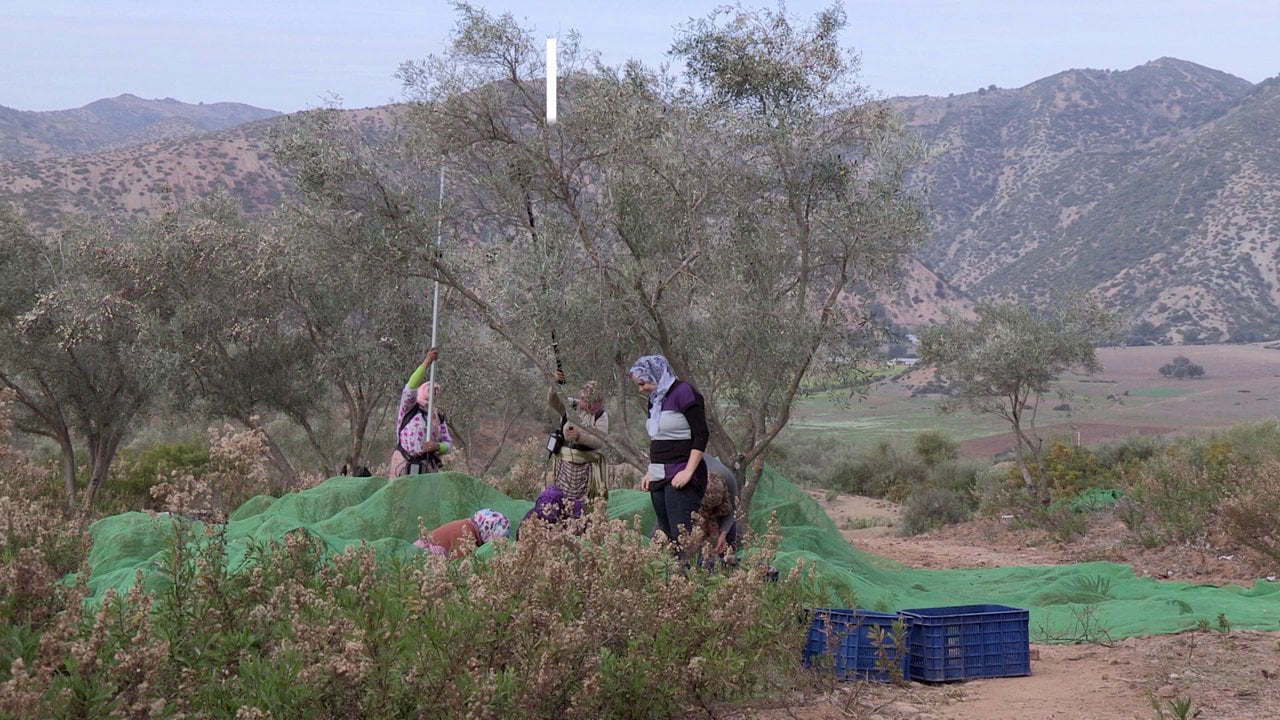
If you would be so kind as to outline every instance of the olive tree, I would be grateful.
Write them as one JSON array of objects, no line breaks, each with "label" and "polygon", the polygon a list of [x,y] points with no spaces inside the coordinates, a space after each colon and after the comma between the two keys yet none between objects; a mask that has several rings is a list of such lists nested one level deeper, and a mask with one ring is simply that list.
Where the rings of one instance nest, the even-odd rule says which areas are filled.
[{"label": "olive tree", "polygon": [[283,486],[293,485],[297,471],[266,424],[266,414],[277,411],[291,418],[304,417],[316,406],[316,369],[304,335],[287,326],[275,286],[281,280],[284,257],[270,245],[259,226],[247,220],[233,200],[225,196],[213,196],[171,209],[140,226],[132,241],[121,248],[115,266],[118,281],[147,317],[146,335],[154,353],[172,368],[169,399],[180,412],[217,419],[229,418],[263,434]]},{"label": "olive tree", "polygon": [[943,323],[920,332],[921,362],[934,366],[949,395],[939,407],[945,413],[965,407],[975,412],[993,415],[1007,422],[1015,436],[1015,460],[1029,497],[1046,505],[1051,501],[1051,491],[1042,460],[1042,439],[1037,435],[1035,423],[1041,400],[1061,374],[1070,370],[1091,375],[1103,370],[1095,349],[1115,332],[1115,317],[1093,298],[1078,297],[1052,305],[1052,310],[1041,312],[1019,303],[979,303],[975,308],[976,320],[951,316]]},{"label": "olive tree", "polygon": [[14,211],[0,209],[0,347],[0,383],[13,391],[19,410],[15,419],[17,429],[54,439],[61,452],[65,492],[72,508],[78,500],[76,446],[84,447],[90,463],[84,506],[91,508],[122,442],[127,438],[136,417],[153,403],[161,369],[141,339],[142,316],[136,304],[113,282],[109,268],[122,237],[122,227],[77,219],[48,238],[36,236]]},{"label": "olive tree", "polygon": [[[430,327],[425,298],[428,290],[418,278],[393,272],[361,253],[352,253],[347,243],[358,228],[347,229],[343,223],[326,222],[328,215],[285,212],[280,218],[271,245],[281,262],[280,273],[268,290],[282,309],[281,322],[300,337],[311,360],[314,402],[303,413],[290,416],[305,432],[313,452],[328,472],[336,471],[339,462],[351,467],[369,464],[373,449],[370,434],[398,401],[401,382],[425,351],[425,328]],[[338,409],[343,430],[337,447],[331,447],[316,425],[329,405]]]},{"label": "olive tree", "polygon": [[[758,473],[743,485],[748,503],[766,450],[786,424],[803,378],[820,364],[849,365],[858,359],[859,291],[897,278],[907,252],[923,235],[922,205],[902,177],[919,155],[894,114],[868,98],[856,82],[857,58],[837,43],[845,15],[835,6],[803,25],[775,11],[726,10],[681,29],[673,49],[688,70],[678,77],[633,63],[610,68],[593,61],[573,35],[561,44],[563,102],[558,123],[548,125],[543,104],[545,66],[540,42],[514,20],[459,3],[459,21],[449,52],[401,69],[413,104],[386,150],[362,154],[333,132],[294,135],[293,165],[302,183],[337,195],[377,233],[369,252],[392,260],[401,271],[439,279],[471,307],[479,321],[551,380],[557,347],[571,376],[604,380],[626,393],[630,361],[640,354],[661,353],[706,396],[714,451],[743,473],[754,464]],[[644,465],[642,404],[622,401],[613,446],[628,462]],[[430,182],[439,167],[447,177],[442,212]],[[441,253],[433,246],[438,227],[448,239]]]}]

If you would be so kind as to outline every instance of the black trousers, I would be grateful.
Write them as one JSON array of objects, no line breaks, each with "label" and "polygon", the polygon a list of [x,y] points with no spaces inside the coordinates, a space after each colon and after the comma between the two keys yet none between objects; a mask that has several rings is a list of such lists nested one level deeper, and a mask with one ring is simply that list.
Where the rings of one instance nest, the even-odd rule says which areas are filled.
[{"label": "black trousers", "polygon": [[705,463],[700,463],[691,480],[682,488],[676,488],[668,481],[662,482],[661,487],[650,487],[651,500],[657,520],[655,527],[667,535],[671,541],[675,541],[681,532],[691,532],[693,523],[692,516],[700,507],[706,490],[707,480],[707,469]]}]

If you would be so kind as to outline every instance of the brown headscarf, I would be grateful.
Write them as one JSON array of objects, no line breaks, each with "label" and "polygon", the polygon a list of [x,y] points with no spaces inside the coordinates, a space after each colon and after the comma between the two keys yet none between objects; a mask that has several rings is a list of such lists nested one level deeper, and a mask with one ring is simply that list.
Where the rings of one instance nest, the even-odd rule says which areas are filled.
[{"label": "brown headscarf", "polygon": [[705,493],[699,512],[707,521],[718,526],[719,521],[730,514],[733,510],[732,503],[732,498],[725,480],[719,474],[713,472],[708,473]]},{"label": "brown headscarf", "polygon": [[589,412],[593,418],[598,418],[604,410],[603,399],[603,395],[600,389],[599,383],[594,380],[584,382],[578,401],[577,406],[580,411]]},{"label": "brown headscarf", "polygon": [[708,472],[707,483],[702,503],[695,514],[696,522],[695,543],[700,544],[706,542],[714,544],[719,534],[721,520],[732,512],[732,499],[725,481],[718,473]]}]

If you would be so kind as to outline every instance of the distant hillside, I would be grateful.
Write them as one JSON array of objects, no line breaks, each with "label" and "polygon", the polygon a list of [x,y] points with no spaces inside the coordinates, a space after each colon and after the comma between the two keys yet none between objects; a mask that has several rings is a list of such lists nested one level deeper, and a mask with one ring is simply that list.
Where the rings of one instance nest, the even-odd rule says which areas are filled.
[{"label": "distant hillside", "polygon": [[1280,240],[1280,114],[1280,80],[1257,85],[1192,63],[1163,59],[1127,71],[1071,70],[1014,90],[993,89],[947,98],[900,98],[892,101],[937,153],[925,172],[937,220],[931,243],[920,257],[942,277],[972,297],[1002,297],[1044,302],[1056,291],[1077,287],[1102,292],[1132,325],[1131,341],[1204,342],[1280,337],[1280,271],[1276,253]]},{"label": "distant hillside", "polygon": [[[1102,292],[1127,323],[1130,343],[1244,341],[1280,338],[1280,135],[1280,78],[1255,85],[1222,72],[1167,57],[1126,71],[1069,70],[1016,89],[993,88],[952,96],[890,99],[934,152],[917,178],[930,186],[935,229],[895,292],[871,295],[884,316],[910,329],[928,323],[947,308],[965,309],[978,298],[1008,298],[1044,304],[1059,291],[1077,288]],[[270,112],[233,104],[196,106],[124,96],[65,113],[92,113],[95,120],[57,143],[55,133],[0,134],[0,199],[16,200],[38,224],[53,225],[68,211],[146,213],[165,204],[220,189],[231,191],[251,213],[269,210],[287,193],[288,184],[266,150],[266,135],[275,119],[250,116]],[[400,106],[347,112],[371,135],[386,130]],[[94,132],[107,121],[148,141],[126,146],[123,133],[108,141]],[[166,132],[221,121],[235,126],[171,138]],[[108,142],[112,148],[74,155],[73,149]],[[10,127],[15,111],[0,109],[0,128]],[[16,113],[25,122],[59,113]],[[158,108],[170,108],[164,120],[150,122]]]},{"label": "distant hillside", "polygon": [[33,222],[46,227],[55,225],[68,212],[145,214],[179,201],[225,189],[235,194],[249,212],[265,211],[280,201],[284,184],[265,147],[266,124],[255,123],[224,131],[156,141],[97,152],[0,163],[0,194],[19,205]]},{"label": "distant hillside", "polygon": [[[275,118],[236,125],[230,129],[169,138],[78,155],[63,155],[39,159],[0,162],[0,198],[16,203],[32,221],[41,226],[53,226],[68,212],[146,214],[174,203],[224,190],[237,198],[248,213],[267,212],[279,204],[290,185],[267,149],[267,137]],[[393,107],[348,111],[354,121],[373,132],[385,124],[394,111]]]},{"label": "distant hillside", "polygon": [[238,103],[187,104],[173,99],[149,100],[125,94],[114,98],[99,100],[77,109],[41,112],[21,111],[0,106],[0,160],[29,160],[89,153],[120,146],[133,145],[165,138],[189,137],[277,116],[282,113]]}]

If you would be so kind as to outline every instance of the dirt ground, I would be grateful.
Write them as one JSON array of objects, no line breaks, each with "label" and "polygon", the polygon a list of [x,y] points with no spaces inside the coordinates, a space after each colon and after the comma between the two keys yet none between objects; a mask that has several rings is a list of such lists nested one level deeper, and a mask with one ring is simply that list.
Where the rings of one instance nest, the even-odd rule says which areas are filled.
[{"label": "dirt ground", "polygon": [[[764,720],[850,718],[873,720],[1020,720],[1075,719],[1118,720],[1188,717],[1247,720],[1280,720],[1280,632],[1212,631],[1119,640],[1108,644],[1032,645],[1032,676],[929,685],[913,682],[903,687],[869,683],[834,683],[780,702],[777,708],[758,708],[751,714]],[[1265,571],[1243,558],[1222,559],[1189,550],[1140,551],[1124,540],[1123,526],[1105,527],[1068,546],[994,521],[975,521],[913,538],[900,538],[889,524],[897,521],[899,509],[887,501],[851,496],[826,497],[825,493],[812,493],[850,541],[863,550],[921,568],[989,567],[1108,560],[1132,564],[1136,572],[1185,582],[1250,584]],[[1180,716],[1172,704],[1188,699],[1190,711]]]}]

